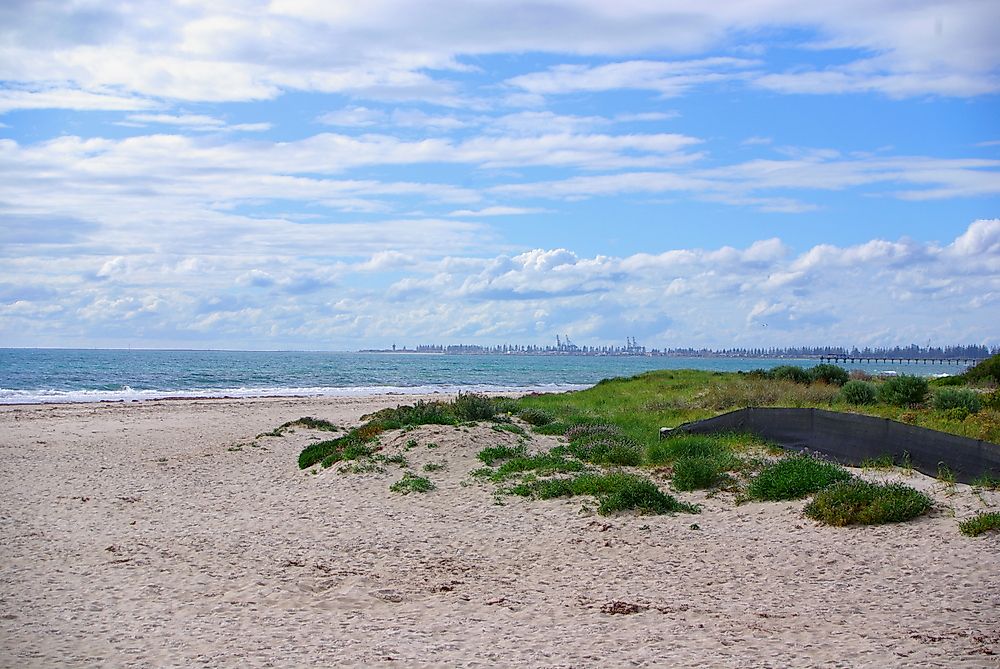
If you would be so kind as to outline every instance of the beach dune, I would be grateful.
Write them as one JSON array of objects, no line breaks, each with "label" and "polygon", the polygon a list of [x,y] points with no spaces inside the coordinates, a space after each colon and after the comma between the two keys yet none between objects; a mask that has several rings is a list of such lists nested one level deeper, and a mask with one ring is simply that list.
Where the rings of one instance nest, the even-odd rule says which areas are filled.
[{"label": "beach dune", "polygon": [[[997,667],[1000,656],[1000,539],[995,535],[970,538],[958,534],[957,521],[1000,501],[995,493],[957,485],[952,491],[916,473],[906,481],[933,494],[936,511],[913,522],[879,527],[829,528],[804,518],[803,502],[734,504],[731,496],[682,495],[704,506],[700,515],[601,517],[574,500],[541,502],[496,495],[493,486],[470,478],[479,448],[517,438],[482,426],[460,429],[432,425],[382,436],[388,451],[416,441],[404,454],[413,472],[433,462],[433,492],[404,495],[388,491],[404,471],[341,473],[333,468],[314,474],[297,468],[298,452],[319,435],[301,428],[276,438],[256,435],[306,414],[349,427],[370,411],[404,401],[398,396],[362,398],[290,398],[0,407],[0,667],[182,666],[243,667],[340,666],[601,667],[610,666],[743,667],[833,666]],[[538,444],[555,444],[555,437],[535,437]]]}]

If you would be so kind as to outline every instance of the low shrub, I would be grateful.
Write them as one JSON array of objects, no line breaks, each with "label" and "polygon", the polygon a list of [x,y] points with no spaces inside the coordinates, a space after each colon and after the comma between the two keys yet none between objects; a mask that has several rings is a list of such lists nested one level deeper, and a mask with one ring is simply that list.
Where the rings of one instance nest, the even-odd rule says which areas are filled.
[{"label": "low shrub", "polygon": [[911,375],[900,375],[888,379],[882,383],[878,391],[878,396],[880,401],[897,406],[908,406],[920,404],[926,399],[929,389],[928,382],[925,378]]},{"label": "low shrub", "polygon": [[663,439],[652,444],[647,449],[647,459],[650,464],[665,464],[683,457],[716,457],[727,456],[731,454],[731,449],[727,444],[714,437],[704,435],[686,434],[681,434]]},{"label": "low shrub", "polygon": [[815,366],[808,370],[811,381],[819,381],[840,386],[842,386],[849,381],[849,373],[843,368],[835,365],[823,363]]},{"label": "low shrub", "polygon": [[497,412],[497,408],[493,399],[485,395],[474,393],[459,393],[457,397],[452,404],[452,410],[456,416],[460,419],[471,421],[491,419]]},{"label": "low shrub", "polygon": [[351,460],[374,453],[376,449],[368,444],[374,438],[363,434],[358,434],[357,430],[352,430],[346,435],[335,439],[322,441],[309,445],[301,451],[298,460],[299,468],[304,469],[320,462],[326,467],[343,460]]},{"label": "low shrub", "polygon": [[492,466],[498,461],[521,457],[525,457],[527,453],[524,445],[520,444],[516,446],[509,446],[503,445],[484,448],[477,453],[477,458],[488,466]]},{"label": "low shrub", "polygon": [[962,389],[946,388],[938,391],[934,394],[932,401],[933,408],[940,411],[946,411],[954,409],[964,410],[965,414],[962,418],[970,414],[979,412],[982,407],[982,401],[979,393],[968,389]]},{"label": "low shrub", "polygon": [[590,437],[606,437],[614,438],[623,436],[623,431],[617,425],[609,424],[598,424],[584,423],[575,425],[565,431],[564,435],[570,442],[575,441]]},{"label": "low shrub", "polygon": [[586,471],[588,467],[582,462],[565,458],[563,454],[553,449],[553,451],[531,455],[515,456],[505,460],[497,469],[489,469],[479,470],[479,474],[497,482],[503,481],[517,474],[525,472],[532,472],[540,476],[545,476],[560,473],[570,473]]},{"label": "low shrub", "polygon": [[778,461],[766,466],[761,472],[751,479],[748,489],[748,496],[753,499],[767,501],[799,499],[824,488],[834,483],[849,480],[852,475],[839,465],[804,455],[795,455]]},{"label": "low shrub", "polygon": [[875,385],[867,381],[857,380],[849,380],[842,386],[839,396],[844,402],[855,405],[865,405],[874,404],[877,400],[878,394]]},{"label": "low shrub", "polygon": [[541,409],[529,407],[520,411],[517,416],[522,420],[534,426],[538,427],[546,425],[554,421],[554,417],[548,412]]},{"label": "low shrub", "polygon": [[598,514],[607,515],[622,511],[636,511],[643,514],[662,514],[679,512],[696,513],[700,511],[699,507],[678,500],[672,496],[662,492],[652,481],[637,475],[615,472],[603,475],[590,473],[582,474],[572,479],[553,479],[522,484],[510,490],[515,493],[545,499],[583,495],[597,496],[599,503]]},{"label": "low shrub", "polygon": [[598,464],[625,466],[637,466],[643,463],[642,447],[635,442],[623,437],[615,439],[609,438],[579,440],[571,443],[567,449],[569,453],[583,461]]},{"label": "low shrub", "polygon": [[412,492],[428,492],[435,489],[436,486],[427,478],[407,472],[401,479],[390,486],[390,491],[404,494],[408,494]]},{"label": "low shrub", "polygon": [[959,528],[962,534],[972,537],[978,536],[989,531],[1000,531],[1000,513],[996,512],[981,512],[976,515],[959,523]]},{"label": "low shrub", "polygon": [[804,512],[807,516],[828,525],[843,526],[855,524],[872,525],[907,521],[925,513],[932,508],[932,500],[925,494],[899,483],[874,483],[857,479],[837,483],[817,492],[812,501],[805,506]]},{"label": "low shrub", "polygon": [[976,365],[965,372],[962,375],[967,381],[976,382],[990,381],[994,383],[1000,383],[1000,354],[996,354],[980,362]]},{"label": "low shrub", "polygon": [[811,382],[812,378],[811,374],[806,370],[799,366],[787,365],[781,365],[771,369],[768,374],[768,378],[782,380],[789,380],[796,383],[807,384]]},{"label": "low shrub", "polygon": [[711,488],[729,479],[727,472],[730,464],[730,460],[712,456],[689,456],[678,458],[674,464],[671,482],[674,488],[679,491],[687,491]]}]

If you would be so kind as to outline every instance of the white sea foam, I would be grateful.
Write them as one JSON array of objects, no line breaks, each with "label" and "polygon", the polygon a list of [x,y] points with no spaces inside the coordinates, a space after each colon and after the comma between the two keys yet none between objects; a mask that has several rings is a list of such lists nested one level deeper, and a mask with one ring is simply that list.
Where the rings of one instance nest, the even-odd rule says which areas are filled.
[{"label": "white sea foam", "polygon": [[393,386],[312,387],[274,387],[203,389],[159,389],[135,390],[127,386],[117,390],[66,390],[44,389],[17,390],[0,388],[0,404],[79,403],[141,401],[181,398],[243,398],[266,397],[359,397],[377,395],[407,395],[452,394],[462,392],[495,393],[562,392],[586,389],[591,384],[540,384],[525,386],[504,386],[484,384],[464,385],[441,385]]}]

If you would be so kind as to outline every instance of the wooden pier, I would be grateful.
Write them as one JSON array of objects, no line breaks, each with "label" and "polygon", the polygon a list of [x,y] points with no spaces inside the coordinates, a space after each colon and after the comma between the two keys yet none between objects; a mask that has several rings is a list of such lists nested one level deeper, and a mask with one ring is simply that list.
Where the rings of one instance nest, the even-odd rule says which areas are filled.
[{"label": "wooden pier", "polygon": [[910,364],[950,364],[971,366],[984,360],[979,358],[931,358],[909,357],[893,357],[862,355],[849,355],[824,355],[818,356],[819,362],[840,363],[887,363]]}]

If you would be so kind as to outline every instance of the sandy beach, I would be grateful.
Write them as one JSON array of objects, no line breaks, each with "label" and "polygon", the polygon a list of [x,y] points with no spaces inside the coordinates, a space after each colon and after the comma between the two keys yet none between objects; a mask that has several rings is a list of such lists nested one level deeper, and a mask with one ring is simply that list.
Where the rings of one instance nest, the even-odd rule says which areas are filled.
[{"label": "sandy beach", "polygon": [[[880,527],[828,528],[803,517],[802,502],[736,504],[727,495],[683,494],[679,498],[704,505],[700,515],[602,517],[582,510],[580,499],[544,501],[495,496],[493,486],[470,479],[479,448],[517,440],[486,425],[461,429],[433,426],[382,436],[385,452],[400,452],[411,438],[419,444],[405,453],[413,471],[431,462],[444,467],[428,475],[438,488],[430,493],[403,495],[388,490],[403,472],[396,466],[383,473],[302,472],[295,463],[300,449],[320,435],[302,428],[278,437],[254,438],[286,421],[309,415],[351,427],[366,413],[413,397],[155,401],[142,403],[0,406],[0,667],[247,667],[351,666],[588,667],[1000,667],[1000,536],[964,537],[957,522],[987,508],[1000,509],[1000,495],[959,485],[951,489],[917,473],[904,480],[934,495],[935,511],[913,522]],[[556,437],[534,437],[537,449],[556,444]]]}]

